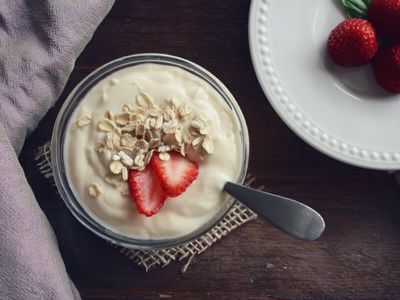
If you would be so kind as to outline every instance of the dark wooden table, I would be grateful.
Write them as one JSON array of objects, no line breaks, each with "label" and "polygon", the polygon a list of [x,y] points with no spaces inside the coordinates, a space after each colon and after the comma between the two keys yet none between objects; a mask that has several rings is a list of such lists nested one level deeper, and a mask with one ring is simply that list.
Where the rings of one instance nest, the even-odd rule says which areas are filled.
[{"label": "dark wooden table", "polygon": [[[249,0],[168,0],[119,0],[99,28],[79,59],[61,98],[26,142],[21,158],[27,176],[41,206],[53,225],[68,272],[85,299],[158,299],[161,294],[170,295],[175,299],[263,299],[272,298],[293,299],[373,299],[400,298],[400,193],[393,177],[387,173],[356,168],[336,161],[321,154],[306,144],[285,126],[270,106],[257,81],[251,62],[248,45],[248,22]],[[180,273],[181,265],[177,263],[160,270],[146,273],[108,244],[95,236],[78,223],[69,212],[52,186],[38,173],[33,161],[33,149],[49,140],[55,117],[63,101],[74,86],[90,72],[104,63],[121,56],[145,52],[160,52],[181,56],[202,65],[222,80],[236,97],[248,122],[251,142],[250,172],[256,176],[258,184],[264,184],[269,191],[298,199],[317,209],[326,218],[327,230],[319,241],[312,243],[298,241],[280,232],[261,220],[249,223],[214,245],[211,249],[195,259],[185,275]]]}]

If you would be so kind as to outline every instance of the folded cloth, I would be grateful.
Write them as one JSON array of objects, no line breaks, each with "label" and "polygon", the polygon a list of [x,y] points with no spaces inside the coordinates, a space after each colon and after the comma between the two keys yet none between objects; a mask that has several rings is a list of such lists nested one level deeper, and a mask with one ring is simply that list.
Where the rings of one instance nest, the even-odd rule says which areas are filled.
[{"label": "folded cloth", "polygon": [[79,295],[67,274],[57,246],[55,237],[44,215],[41,211],[27,182],[17,157],[27,136],[36,126],[39,121],[59,96],[74,65],[75,60],[92,36],[93,32],[110,9],[115,0],[0,0],[0,186],[0,299],[78,299]]}]

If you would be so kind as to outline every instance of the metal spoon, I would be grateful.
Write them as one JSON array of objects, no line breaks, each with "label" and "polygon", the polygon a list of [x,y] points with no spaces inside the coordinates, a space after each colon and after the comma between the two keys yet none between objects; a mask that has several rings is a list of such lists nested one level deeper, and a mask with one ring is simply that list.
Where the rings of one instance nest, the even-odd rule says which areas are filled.
[{"label": "metal spoon", "polygon": [[248,207],[256,213],[266,219],[276,227],[293,236],[300,239],[310,241],[318,239],[321,235],[325,228],[325,223],[320,214],[313,209],[295,200],[265,192],[242,186],[231,182],[227,182],[224,187],[225,191]]}]

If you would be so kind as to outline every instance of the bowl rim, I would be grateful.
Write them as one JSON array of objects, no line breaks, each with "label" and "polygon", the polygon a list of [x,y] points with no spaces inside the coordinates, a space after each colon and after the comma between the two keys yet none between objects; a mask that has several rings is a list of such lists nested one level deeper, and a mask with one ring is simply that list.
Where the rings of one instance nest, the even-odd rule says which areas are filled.
[{"label": "bowl rim", "polygon": [[211,220],[188,234],[179,237],[160,239],[144,239],[128,237],[117,233],[101,224],[91,217],[82,206],[69,185],[63,159],[65,131],[69,123],[70,118],[76,108],[89,90],[100,81],[114,72],[132,66],[147,63],[156,63],[178,67],[206,81],[222,98],[233,112],[239,124],[242,148],[241,167],[236,183],[243,184],[247,173],[250,152],[248,128],[241,109],[233,96],[221,81],[204,68],[188,60],[173,55],[154,53],[144,53],[131,55],[115,59],[101,66],[82,79],[65,100],[57,116],[53,130],[50,149],[51,153],[51,160],[55,184],[65,204],[77,220],[88,229],[100,237],[113,244],[137,250],[155,250],[176,247],[191,241],[203,235],[220,222],[230,210],[236,201],[230,196]]}]

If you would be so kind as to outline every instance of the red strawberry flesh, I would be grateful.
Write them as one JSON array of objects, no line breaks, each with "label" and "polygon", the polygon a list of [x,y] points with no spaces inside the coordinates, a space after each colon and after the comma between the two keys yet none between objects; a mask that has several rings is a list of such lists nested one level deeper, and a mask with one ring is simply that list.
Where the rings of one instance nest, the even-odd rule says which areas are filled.
[{"label": "red strawberry flesh", "polygon": [[191,184],[197,177],[198,173],[198,165],[180,154],[176,152],[170,152],[170,160],[164,161],[159,158],[158,153],[154,154],[150,162],[151,167],[157,175],[164,190],[167,195],[171,197],[176,197],[183,193]]},{"label": "red strawberry flesh", "polygon": [[148,165],[144,170],[140,171],[131,171],[129,178],[129,186],[131,194],[133,200],[136,204],[138,212],[145,215],[149,217],[153,215],[158,212],[163,205],[166,199],[166,195],[162,188],[160,182],[152,169]]}]

